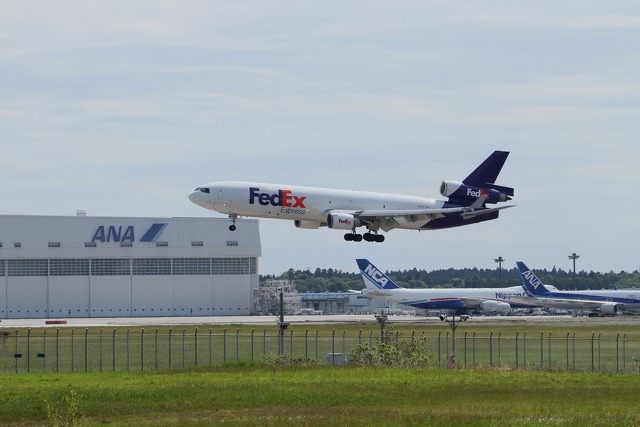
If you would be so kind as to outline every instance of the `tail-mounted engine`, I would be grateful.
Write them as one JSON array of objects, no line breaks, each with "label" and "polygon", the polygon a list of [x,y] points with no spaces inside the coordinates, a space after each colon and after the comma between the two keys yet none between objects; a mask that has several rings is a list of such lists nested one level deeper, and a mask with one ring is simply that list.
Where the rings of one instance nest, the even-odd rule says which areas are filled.
[{"label": "tail-mounted engine", "polygon": [[352,214],[344,213],[330,213],[327,217],[327,224],[328,228],[335,229],[351,230],[361,225],[361,221]]},{"label": "tail-mounted engine", "polygon": [[448,197],[451,199],[474,201],[483,196],[487,196],[485,203],[493,203],[504,202],[510,200],[514,193],[514,189],[493,184],[489,187],[482,187],[470,186],[457,181],[446,180],[442,182],[440,189],[442,196]]}]

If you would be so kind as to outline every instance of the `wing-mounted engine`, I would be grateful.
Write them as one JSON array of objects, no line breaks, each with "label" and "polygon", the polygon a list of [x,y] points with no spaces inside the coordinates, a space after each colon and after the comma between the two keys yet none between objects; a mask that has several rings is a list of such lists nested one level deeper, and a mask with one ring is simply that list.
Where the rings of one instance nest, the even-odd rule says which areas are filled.
[{"label": "wing-mounted engine", "polygon": [[487,300],[480,303],[480,308],[483,313],[488,313],[505,314],[510,312],[511,308],[510,304],[503,302],[497,301]]},{"label": "wing-mounted engine", "polygon": [[336,213],[329,213],[327,216],[327,224],[328,228],[335,229],[351,230],[362,225],[360,219],[351,214],[338,212]]},{"label": "wing-mounted engine", "polygon": [[600,306],[600,311],[603,313],[610,315],[616,314],[618,310],[617,309],[617,304],[613,303],[605,303]]},{"label": "wing-mounted engine", "polygon": [[487,196],[485,203],[491,203],[493,204],[510,200],[514,193],[514,189],[493,184],[488,187],[481,187],[465,184],[461,182],[448,180],[442,182],[440,189],[442,196],[448,197],[451,199],[469,201],[475,201],[483,196]]}]

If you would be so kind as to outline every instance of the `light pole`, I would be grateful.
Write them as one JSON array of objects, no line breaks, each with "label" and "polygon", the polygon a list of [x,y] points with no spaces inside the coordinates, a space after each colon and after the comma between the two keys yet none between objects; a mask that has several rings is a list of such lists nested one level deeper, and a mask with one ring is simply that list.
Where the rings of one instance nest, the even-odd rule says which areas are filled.
[{"label": "light pole", "polygon": [[502,284],[501,276],[502,266],[501,268],[502,262],[503,262],[507,261],[500,256],[497,258],[493,260],[498,263],[499,263],[499,287],[502,287],[501,282]]},{"label": "light pole", "polygon": [[572,260],[573,260],[573,275],[574,289],[578,289],[576,287],[576,258],[577,260],[580,256],[575,253],[573,253],[567,257]]}]

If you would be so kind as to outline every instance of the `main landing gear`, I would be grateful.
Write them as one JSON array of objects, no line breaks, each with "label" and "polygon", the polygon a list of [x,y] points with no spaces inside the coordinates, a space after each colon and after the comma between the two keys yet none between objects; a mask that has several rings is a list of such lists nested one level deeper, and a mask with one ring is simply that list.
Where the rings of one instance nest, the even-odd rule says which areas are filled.
[{"label": "main landing gear", "polygon": [[363,239],[368,242],[382,242],[385,240],[385,236],[380,234],[376,234],[368,232],[363,235],[358,234],[354,232],[355,233],[348,233],[343,236],[346,241],[352,241],[359,242],[363,240]]}]

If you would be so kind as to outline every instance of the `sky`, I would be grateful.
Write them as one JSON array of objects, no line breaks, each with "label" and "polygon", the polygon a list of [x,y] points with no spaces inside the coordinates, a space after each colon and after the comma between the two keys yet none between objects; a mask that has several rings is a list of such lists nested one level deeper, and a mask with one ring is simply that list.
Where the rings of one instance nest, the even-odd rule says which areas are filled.
[{"label": "sky", "polygon": [[496,184],[515,187],[514,207],[501,212],[499,219],[456,229],[429,231],[392,230],[384,243],[346,242],[339,230],[297,230],[290,221],[260,220],[262,250],[259,273],[277,275],[288,270],[327,268],[356,272],[355,258],[367,258],[383,270],[463,268],[497,268],[495,258],[502,255],[506,269],[523,260],[530,268],[573,268],[568,256],[578,253],[577,270],[608,272],[640,270],[639,242],[640,179],[640,4],[636,1],[455,1],[182,1],[8,1],[0,15],[0,193],[4,214],[74,215],[79,208],[94,216],[225,217],[192,204],[186,197],[196,186],[213,181],[242,180],[438,197],[441,180],[461,180],[494,150],[511,151]]}]

